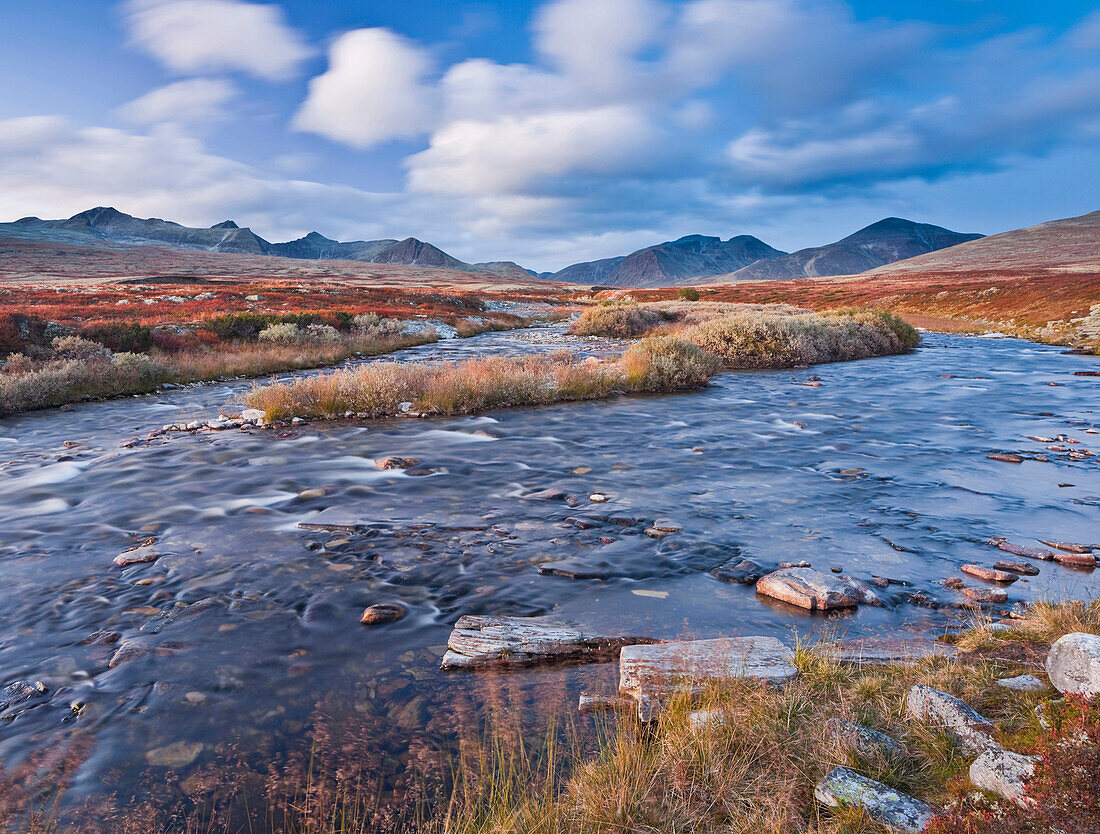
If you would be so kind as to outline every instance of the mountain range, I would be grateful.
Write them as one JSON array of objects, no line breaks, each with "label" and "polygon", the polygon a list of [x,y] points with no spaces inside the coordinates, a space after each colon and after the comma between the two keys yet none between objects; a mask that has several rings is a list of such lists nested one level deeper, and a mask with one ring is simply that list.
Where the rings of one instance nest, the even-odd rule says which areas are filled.
[{"label": "mountain range", "polygon": [[26,217],[12,223],[0,223],[0,238],[6,233],[17,236],[71,243],[138,245],[164,245],[182,249],[223,253],[278,256],[297,259],[322,260],[345,260],[481,272],[503,277],[531,278],[535,274],[510,261],[468,265],[434,246],[415,238],[341,242],[326,237],[314,231],[299,239],[281,243],[272,243],[229,219],[208,228],[187,227],[169,220],[137,218],[109,207],[96,207],[62,220],[42,220],[36,217]]},{"label": "mountain range", "polygon": [[638,288],[855,274],[983,237],[898,218],[886,218],[832,244],[785,253],[748,234],[727,239],[696,234],[644,248],[627,255],[574,264],[557,272],[538,274],[510,261],[468,264],[417,238],[340,242],[314,231],[294,241],[272,243],[229,219],[208,228],[188,227],[168,220],[137,218],[113,208],[97,207],[62,220],[44,220],[31,216],[9,223],[0,223],[0,239],[6,237],[89,246],[166,246],[181,250],[281,257],[302,260],[340,260],[464,271],[526,281],[534,277],[578,284]]},{"label": "mountain range", "polygon": [[644,288],[702,283],[714,284],[754,280],[774,280],[854,274],[982,237],[978,234],[959,233],[937,226],[896,218],[886,218],[832,244],[786,253],[773,248],[754,237],[745,235],[722,241],[718,238],[695,235],[645,248],[626,256],[576,264],[544,277],[555,280],[607,286]]}]

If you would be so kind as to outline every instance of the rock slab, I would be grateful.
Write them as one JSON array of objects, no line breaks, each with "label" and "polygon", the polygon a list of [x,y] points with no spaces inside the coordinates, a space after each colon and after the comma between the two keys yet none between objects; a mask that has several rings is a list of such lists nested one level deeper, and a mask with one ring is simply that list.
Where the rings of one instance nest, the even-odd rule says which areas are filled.
[{"label": "rock slab", "polygon": [[654,642],[644,637],[591,633],[570,625],[543,620],[539,618],[476,616],[463,616],[457,621],[448,641],[448,647],[441,664],[443,669],[505,668],[564,662],[594,661],[611,659],[620,648],[633,644]]},{"label": "rock slab", "polygon": [[968,753],[978,754],[1001,747],[992,737],[993,725],[979,713],[955,697],[928,686],[916,685],[911,688],[907,696],[907,712],[910,718],[930,724],[947,732],[960,747]]},{"label": "rock slab", "polygon": [[1018,676],[1010,678],[998,679],[997,684],[1003,688],[1020,691],[1038,691],[1044,689],[1044,683],[1033,675],[1023,674]]},{"label": "rock slab", "polygon": [[1080,694],[1090,697],[1100,694],[1100,636],[1083,633],[1072,633],[1062,637],[1053,644],[1046,658],[1045,667],[1051,684],[1063,694]]},{"label": "rock slab", "polygon": [[1024,755],[1005,750],[992,750],[984,753],[973,762],[969,770],[970,780],[976,787],[999,795],[1019,805],[1027,805],[1027,799],[1025,795],[1026,783],[1033,777],[1037,757]]},{"label": "rock slab", "polygon": [[823,655],[833,661],[848,665],[864,666],[869,665],[910,665],[929,657],[950,657],[955,655],[956,649],[952,646],[927,640],[867,637],[841,641],[830,644],[822,644],[820,650]]},{"label": "rock slab", "polygon": [[655,716],[662,700],[678,693],[699,694],[708,682],[742,678],[750,678],[780,683],[797,677],[792,652],[776,638],[755,636],[625,646],[620,653],[619,694],[633,698],[638,705],[640,719],[647,722]]},{"label": "rock slab", "polygon": [[775,571],[761,578],[756,585],[756,593],[810,610],[825,610],[851,608],[863,603],[881,606],[881,601],[869,584],[843,575],[838,576],[825,573],[809,568],[788,568]]},{"label": "rock slab", "polygon": [[908,832],[921,832],[937,811],[934,807],[844,767],[837,767],[832,770],[815,787],[814,796],[821,803],[832,808],[860,807],[874,820],[896,830]]}]

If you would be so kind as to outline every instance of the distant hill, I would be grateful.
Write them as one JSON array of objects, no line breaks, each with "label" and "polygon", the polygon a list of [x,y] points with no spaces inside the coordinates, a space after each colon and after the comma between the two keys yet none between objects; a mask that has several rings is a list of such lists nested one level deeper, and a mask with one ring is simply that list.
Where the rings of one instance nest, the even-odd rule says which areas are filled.
[{"label": "distant hill", "polygon": [[1059,274],[1100,272],[1100,210],[1085,215],[1053,221],[973,240],[950,248],[922,255],[875,269],[867,274],[875,276],[974,273],[978,272],[1012,274],[1022,270],[1032,274],[1042,271]]},{"label": "distant hill", "polygon": [[43,220],[31,216],[11,223],[0,223],[0,237],[5,235],[63,243],[106,243],[128,245],[164,245],[182,249],[223,253],[278,256],[297,259],[322,260],[333,259],[501,274],[507,268],[507,276],[529,278],[532,274],[515,264],[470,265],[455,258],[432,245],[414,238],[367,241],[340,242],[313,232],[297,240],[273,244],[229,219],[208,228],[196,228],[161,219],[141,219],[108,207],[96,207],[64,220]]},{"label": "distant hill", "polygon": [[689,235],[676,240],[644,248],[628,255],[575,264],[546,276],[553,280],[618,287],[652,287],[688,284],[701,278],[730,272],[763,259],[775,258],[786,254],[769,246],[753,236],[743,235],[724,241],[720,238],[700,235]]},{"label": "distant hill", "polygon": [[644,288],[753,280],[785,280],[797,278],[853,274],[976,239],[982,235],[959,233],[937,226],[896,218],[885,218],[835,243],[787,254],[751,236],[743,235],[724,241],[716,237],[693,235],[639,250],[632,254],[572,265],[546,276],[554,280],[607,286]]},{"label": "distant hill", "polygon": [[832,244],[800,250],[781,257],[754,263],[724,276],[714,283],[748,280],[770,280],[857,274],[888,264],[943,249],[981,238],[981,235],[955,232],[942,227],[893,217],[878,221]]}]

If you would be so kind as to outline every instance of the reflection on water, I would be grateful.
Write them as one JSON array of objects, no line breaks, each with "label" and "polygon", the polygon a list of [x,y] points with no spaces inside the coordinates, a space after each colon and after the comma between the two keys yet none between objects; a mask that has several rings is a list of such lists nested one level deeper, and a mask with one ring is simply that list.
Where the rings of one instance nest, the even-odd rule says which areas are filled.
[{"label": "reflection on water", "polygon": [[[0,712],[0,757],[10,768],[56,739],[94,738],[91,754],[76,776],[74,797],[127,789],[149,767],[172,782],[224,755],[227,737],[259,755],[294,747],[317,703],[337,703],[412,738],[425,729],[451,694],[485,682],[436,670],[451,625],[460,614],[539,614],[656,637],[807,633],[825,621],[711,578],[710,569],[742,554],[766,564],[805,559],[820,568],[898,579],[946,603],[958,600],[938,583],[965,562],[993,560],[988,538],[1096,540],[1100,485],[1096,459],[1070,460],[1027,437],[1066,434],[1088,450],[1095,441],[1097,382],[1072,373],[1096,362],[1025,342],[932,335],[916,354],[815,368],[822,387],[798,386],[807,372],[727,373],[701,393],[552,406],[443,420],[393,420],[365,426],[318,422],[290,432],[226,432],[176,436],[122,449],[119,443],[170,422],[211,415],[251,383],[228,383],[0,420],[0,684],[41,681],[47,690]],[[404,351],[401,359],[554,349],[568,342],[557,330],[487,335]],[[847,615],[829,624],[849,631],[922,632],[942,626],[958,615],[902,603]],[[1094,592],[1093,575],[1044,564],[1040,575],[1010,586],[1011,599]],[[507,685],[520,692],[610,679],[612,669],[596,667],[510,674]],[[365,605],[404,602],[410,614],[400,622],[367,628],[357,622]],[[355,532],[307,532],[297,526],[334,507],[362,526]],[[121,569],[111,562],[121,551],[152,536],[163,555],[157,562]],[[538,574],[537,565],[565,559],[591,567],[608,578],[582,581]],[[1048,454],[1050,462],[999,463],[985,457],[1000,450]],[[412,472],[377,470],[374,460],[390,454],[420,459]],[[684,531],[656,539],[644,535],[645,521],[674,519]],[[547,487],[560,489],[575,502],[524,498]],[[588,503],[596,491],[612,498],[606,505]]]}]

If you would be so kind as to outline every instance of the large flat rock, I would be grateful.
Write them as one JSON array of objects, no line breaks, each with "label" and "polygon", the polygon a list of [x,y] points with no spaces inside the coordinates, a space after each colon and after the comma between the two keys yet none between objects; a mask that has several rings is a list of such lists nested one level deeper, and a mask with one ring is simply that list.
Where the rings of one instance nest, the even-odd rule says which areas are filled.
[{"label": "large flat rock", "polygon": [[929,640],[867,637],[821,644],[819,650],[823,655],[837,662],[849,665],[910,665],[930,657],[952,657],[956,652],[955,647]]},{"label": "large flat rock", "polygon": [[771,573],[761,578],[756,585],[756,593],[810,610],[824,610],[850,608],[863,604],[882,605],[881,601],[869,584],[843,575],[828,574],[809,568],[786,568]]},{"label": "large flat rock", "polygon": [[1090,697],[1100,694],[1100,636],[1084,633],[1072,633],[1062,637],[1053,644],[1046,658],[1045,667],[1051,684],[1063,694],[1080,694]]},{"label": "large flat rock", "polygon": [[814,796],[820,803],[833,808],[861,808],[874,820],[892,829],[907,832],[921,832],[937,811],[934,807],[883,784],[863,776],[847,768],[837,767],[832,770],[815,787]]},{"label": "large flat rock", "polygon": [[646,637],[598,634],[570,625],[537,618],[477,616],[463,616],[457,621],[448,641],[448,647],[441,664],[443,669],[476,669],[518,667],[544,664],[586,662],[612,659],[621,647],[633,644],[654,642]]},{"label": "large flat rock", "polygon": [[661,643],[653,645],[633,645],[624,647],[620,654],[620,693],[634,699],[638,704],[640,719],[649,721],[655,714],[662,700],[679,693],[699,694],[708,683],[739,678],[750,678],[779,683],[792,679],[797,675],[792,652],[776,638],[755,636]]}]

